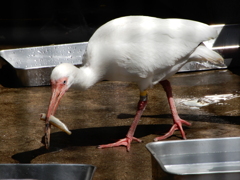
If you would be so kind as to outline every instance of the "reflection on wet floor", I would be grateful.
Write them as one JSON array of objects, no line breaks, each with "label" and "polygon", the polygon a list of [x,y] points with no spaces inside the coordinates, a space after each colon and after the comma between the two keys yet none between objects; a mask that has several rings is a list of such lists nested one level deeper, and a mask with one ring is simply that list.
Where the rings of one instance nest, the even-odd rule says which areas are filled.
[{"label": "reflection on wet floor", "polygon": [[[93,179],[107,179],[111,180],[134,179],[151,179],[151,159],[150,154],[145,147],[145,144],[152,142],[155,137],[168,131],[171,126],[172,122],[171,116],[166,97],[161,85],[157,85],[153,88],[149,90],[149,100],[148,105],[140,121],[136,131],[136,137],[142,139],[143,143],[132,143],[131,152],[126,152],[126,148],[122,147],[106,149],[97,149],[96,145],[109,143],[125,136],[131,123],[136,111],[136,107],[139,97],[139,92],[136,85],[128,82],[112,82],[104,81],[83,92],[70,90],[63,98],[57,111],[56,116],[64,122],[72,133],[70,136],[56,128],[52,128],[51,141],[51,147],[48,151],[43,146],[42,141],[44,133],[44,122],[39,120],[39,114],[46,111],[48,106],[51,90],[49,86],[43,87],[9,88],[0,86],[0,113],[1,117],[0,124],[0,141],[1,145],[0,152],[1,156],[0,163],[70,163],[91,164],[97,166],[97,170]],[[172,84],[176,105],[181,118],[185,119],[192,123],[192,127],[184,127],[188,139],[240,136],[239,126],[240,122],[240,105],[239,101],[240,97],[240,75],[234,72],[240,72],[239,70],[214,70],[200,72],[180,73],[173,76],[170,80]],[[181,134],[177,131],[169,140],[181,140]],[[208,103],[206,106],[196,106],[196,103]],[[216,101],[215,103],[207,102],[208,99]],[[191,103],[195,103],[193,107]]]}]

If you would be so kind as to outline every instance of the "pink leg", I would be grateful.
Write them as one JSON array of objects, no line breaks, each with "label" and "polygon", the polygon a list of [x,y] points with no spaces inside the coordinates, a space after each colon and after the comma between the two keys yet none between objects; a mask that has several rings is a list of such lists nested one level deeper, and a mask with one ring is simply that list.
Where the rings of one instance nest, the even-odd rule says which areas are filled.
[{"label": "pink leg", "polygon": [[180,130],[180,131],[182,135],[183,139],[186,139],[185,133],[182,127],[182,123],[183,124],[190,126],[191,124],[188,122],[180,118],[177,112],[175,104],[173,98],[171,86],[169,81],[167,80],[163,80],[165,81],[161,81],[160,83],[163,87],[166,93],[168,100],[171,112],[172,112],[173,119],[174,123],[172,127],[171,128],[168,133],[167,133],[163,136],[158,137],[153,140],[156,141],[157,141],[165,139],[169,137],[173,134],[175,130]]},{"label": "pink leg", "polygon": [[127,147],[127,151],[130,151],[130,146],[132,141],[134,140],[138,142],[142,142],[143,141],[137,138],[133,137],[134,134],[139,121],[144,110],[147,104],[147,97],[146,95],[143,101],[141,97],[138,103],[137,113],[136,114],[133,122],[126,136],[126,138],[121,139],[114,143],[112,143],[104,145],[99,145],[98,148],[102,148],[117,147],[122,145]]}]

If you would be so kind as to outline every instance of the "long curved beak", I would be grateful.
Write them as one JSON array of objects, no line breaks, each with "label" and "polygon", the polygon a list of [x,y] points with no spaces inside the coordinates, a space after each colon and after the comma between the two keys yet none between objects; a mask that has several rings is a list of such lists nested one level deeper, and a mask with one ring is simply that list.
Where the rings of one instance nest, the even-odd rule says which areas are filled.
[{"label": "long curved beak", "polygon": [[56,111],[60,101],[63,95],[65,94],[66,90],[66,85],[52,82],[52,95],[50,100],[50,104],[49,105],[45,122],[45,145],[47,149],[50,147],[50,138],[51,126],[49,122],[49,118],[50,116],[55,114]]}]

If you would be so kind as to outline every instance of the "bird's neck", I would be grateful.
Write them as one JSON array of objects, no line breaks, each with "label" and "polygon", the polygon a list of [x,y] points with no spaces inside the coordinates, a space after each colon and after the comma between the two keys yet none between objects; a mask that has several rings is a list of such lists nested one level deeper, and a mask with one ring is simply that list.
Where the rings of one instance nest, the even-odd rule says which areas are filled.
[{"label": "bird's neck", "polygon": [[80,67],[78,71],[77,75],[75,79],[75,82],[73,86],[78,89],[85,90],[87,89],[96,83],[101,80],[101,75],[95,70],[90,67],[86,66],[82,66],[84,67]]}]

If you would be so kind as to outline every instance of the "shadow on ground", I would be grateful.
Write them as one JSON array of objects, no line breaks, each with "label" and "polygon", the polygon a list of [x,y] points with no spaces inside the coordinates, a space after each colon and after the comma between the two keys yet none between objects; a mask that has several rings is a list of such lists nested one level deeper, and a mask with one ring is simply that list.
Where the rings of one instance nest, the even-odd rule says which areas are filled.
[{"label": "shadow on ground", "polygon": [[[69,136],[62,132],[52,133],[51,136],[51,147],[47,150],[44,145],[38,149],[33,150],[24,152],[18,153],[12,156],[12,158],[20,163],[31,163],[32,160],[38,156],[48,153],[59,151],[62,149],[73,146],[96,146],[102,144],[107,144],[115,141],[124,137],[129,129],[129,126],[118,126],[116,127],[111,127],[91,128],[72,130],[72,134],[73,135]],[[235,124],[240,125],[240,118],[237,116],[215,116],[217,117],[202,115],[196,115],[198,116],[190,115],[185,115],[181,114],[180,117],[187,120],[207,122],[225,124]],[[161,135],[167,132],[170,128],[172,124],[161,124],[157,125],[153,124],[151,125],[138,125],[137,129],[135,133],[135,137],[140,138],[152,134],[156,134]],[[135,115],[127,114],[121,114],[117,116],[120,119],[132,118]],[[157,115],[153,116],[144,116],[142,117],[159,118],[169,118],[171,115]],[[42,136],[42,143],[45,138]],[[184,127],[185,130],[190,127]],[[111,139],[108,138],[111,137]]]}]

